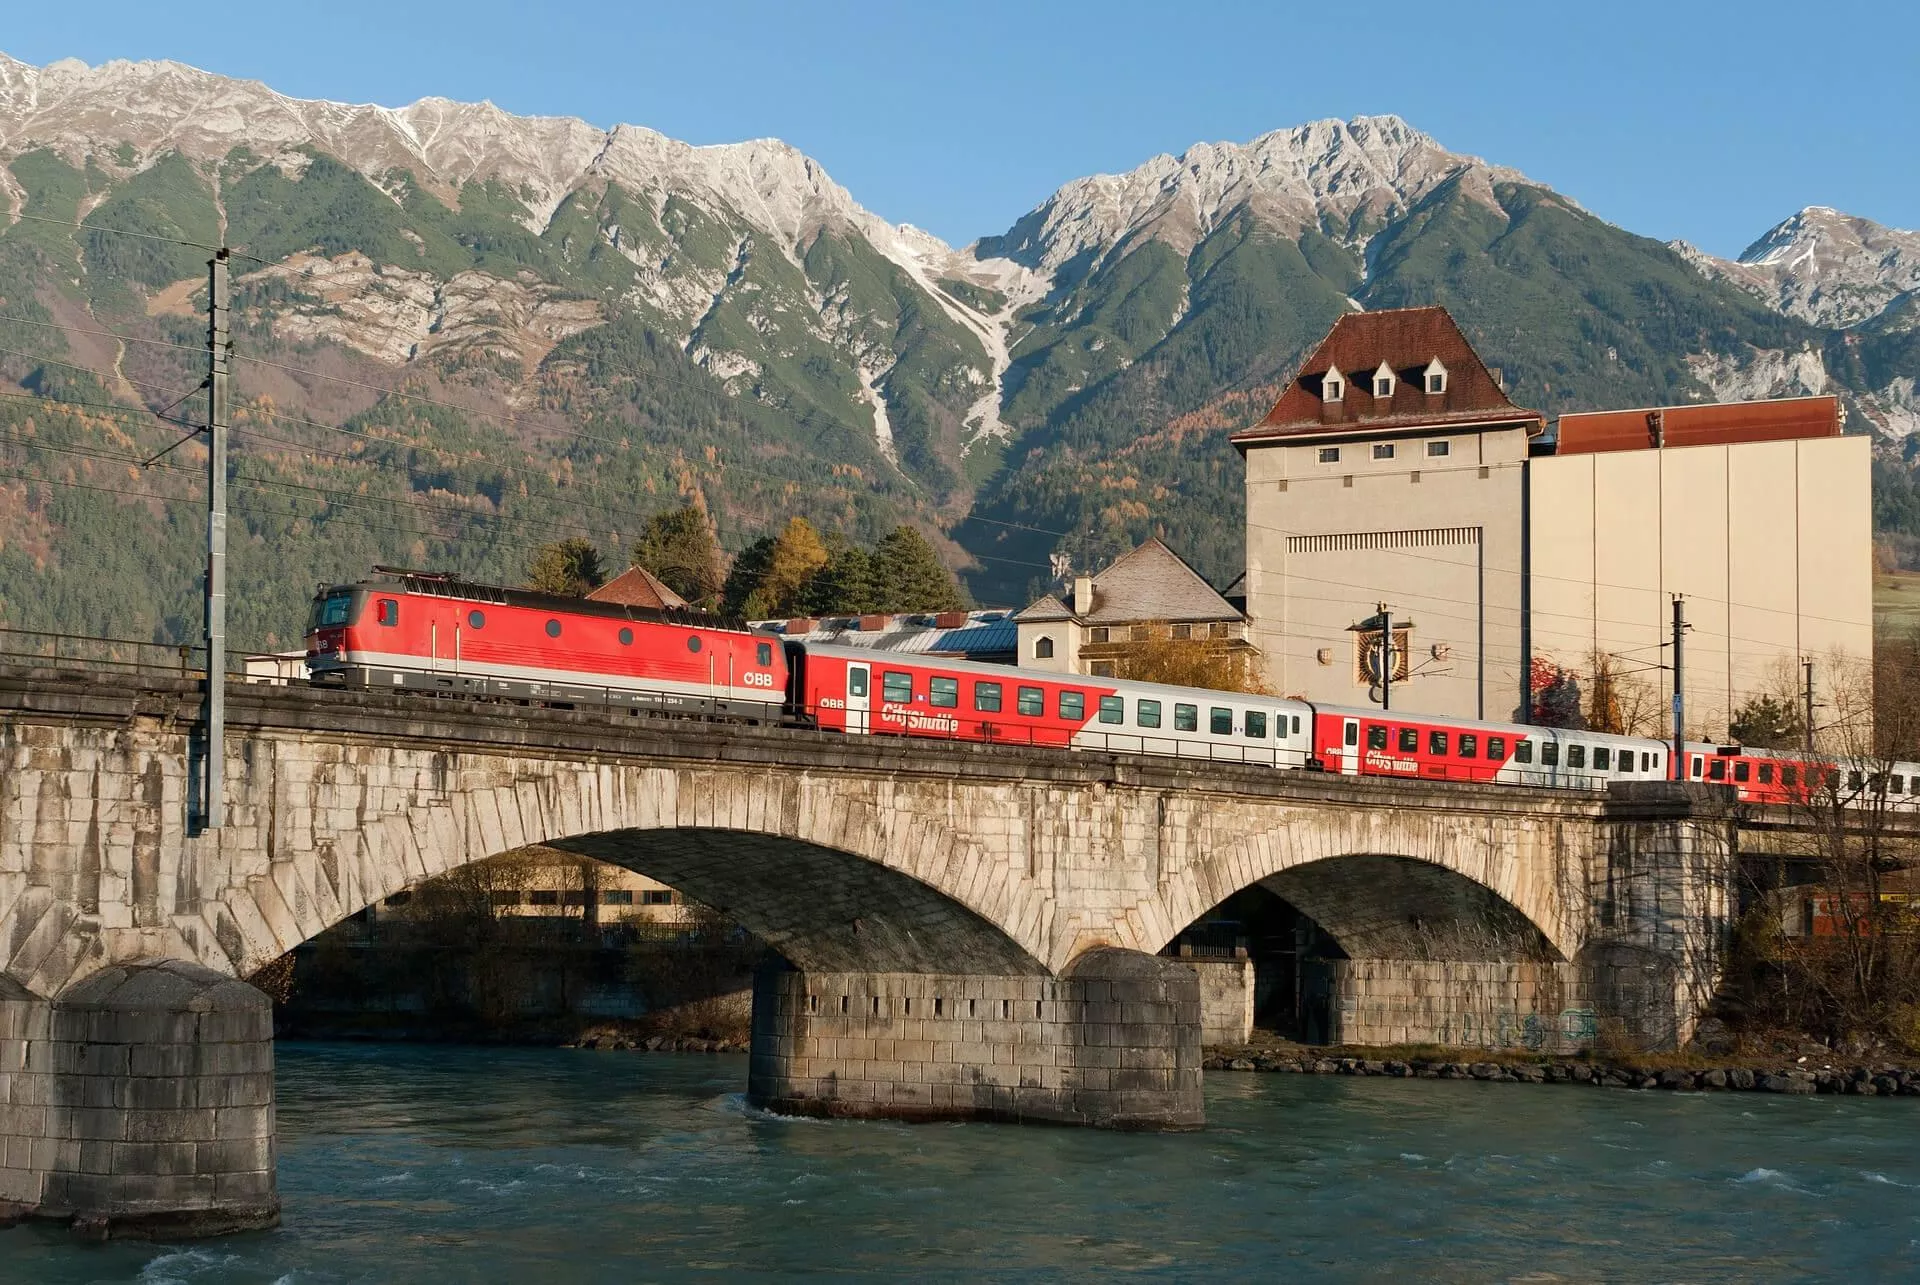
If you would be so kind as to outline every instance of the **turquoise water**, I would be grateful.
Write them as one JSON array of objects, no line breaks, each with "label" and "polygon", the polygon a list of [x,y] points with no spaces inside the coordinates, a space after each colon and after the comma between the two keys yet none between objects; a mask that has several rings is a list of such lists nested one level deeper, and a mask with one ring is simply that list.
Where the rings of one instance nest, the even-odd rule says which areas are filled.
[{"label": "turquoise water", "polygon": [[1566,1087],[1249,1074],[1208,1076],[1208,1130],[1171,1137],[984,1125],[907,1126],[770,1119],[743,1106],[744,1058],[368,1045],[280,1045],[282,1229],[189,1246],[77,1245],[49,1229],[0,1231],[0,1282],[277,1282],[669,1280],[739,1276],[1097,1279],[1116,1276],[1342,1280],[1662,1280],[1912,1279],[1920,1275],[1920,1103],[1902,1100],[1645,1093]]}]

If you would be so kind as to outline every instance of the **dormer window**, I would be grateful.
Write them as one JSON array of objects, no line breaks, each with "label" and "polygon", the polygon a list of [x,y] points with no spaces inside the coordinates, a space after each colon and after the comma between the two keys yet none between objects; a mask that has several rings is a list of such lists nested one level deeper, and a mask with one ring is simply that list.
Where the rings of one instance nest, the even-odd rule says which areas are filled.
[{"label": "dormer window", "polygon": [[1323,400],[1327,402],[1338,402],[1343,399],[1344,389],[1344,382],[1341,372],[1336,368],[1330,368],[1328,372],[1323,376],[1322,385]]},{"label": "dormer window", "polygon": [[1430,362],[1423,372],[1423,386],[1425,394],[1434,395],[1445,393],[1447,386],[1447,370],[1435,356]]},{"label": "dormer window", "polygon": [[1395,372],[1384,360],[1375,371],[1373,377],[1373,393],[1376,398],[1391,398],[1394,394],[1397,381]]}]

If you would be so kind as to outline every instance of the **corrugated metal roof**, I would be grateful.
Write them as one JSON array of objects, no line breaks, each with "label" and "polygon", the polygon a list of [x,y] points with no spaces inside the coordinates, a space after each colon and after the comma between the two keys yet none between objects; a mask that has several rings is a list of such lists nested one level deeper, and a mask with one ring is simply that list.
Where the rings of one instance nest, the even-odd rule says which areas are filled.
[{"label": "corrugated metal roof", "polygon": [[1558,419],[1556,454],[1567,455],[1649,449],[1657,444],[1673,447],[1771,441],[1837,436],[1842,432],[1838,398],[1826,395],[1725,403],[1711,403],[1566,414]]},{"label": "corrugated metal roof", "polygon": [[[944,629],[932,623],[938,618],[933,613],[915,613],[888,617],[885,628],[869,630],[858,629],[861,617],[835,616],[802,622],[784,620],[752,622],[755,627],[777,633],[786,640],[854,647],[913,654],[936,654],[972,657],[1005,655],[1010,661],[1018,651],[1017,625],[1010,613],[1003,611],[968,612],[966,625]],[[799,632],[788,632],[789,624],[806,623],[812,627]]]}]

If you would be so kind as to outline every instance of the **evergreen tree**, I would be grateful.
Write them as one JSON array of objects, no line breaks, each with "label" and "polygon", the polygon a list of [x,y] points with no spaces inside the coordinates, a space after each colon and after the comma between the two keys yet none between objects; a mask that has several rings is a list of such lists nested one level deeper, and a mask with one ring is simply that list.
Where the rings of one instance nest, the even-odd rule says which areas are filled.
[{"label": "evergreen tree", "polygon": [[968,605],[952,576],[923,536],[911,526],[901,525],[879,542],[871,557],[877,610],[891,612],[958,610]]},{"label": "evergreen tree", "polygon": [[810,580],[805,610],[814,615],[863,614],[877,610],[872,560],[869,554],[836,533],[827,539],[829,562]]},{"label": "evergreen tree", "polygon": [[1801,745],[1804,735],[1804,723],[1798,703],[1781,699],[1769,694],[1761,694],[1750,699],[1736,711],[1729,725],[1729,735],[1739,744],[1774,749],[1792,749]]},{"label": "evergreen tree", "polygon": [[646,568],[691,604],[707,607],[721,592],[725,579],[722,574],[720,550],[705,512],[696,504],[652,515],[643,526],[632,552],[632,564]]},{"label": "evergreen tree", "polygon": [[749,601],[757,591],[768,570],[775,542],[775,537],[767,536],[755,540],[736,556],[730,568],[722,590],[722,609],[727,615],[742,616],[747,614]]},{"label": "evergreen tree", "polygon": [[751,618],[791,615],[805,609],[810,581],[829,562],[829,554],[819,532],[802,517],[793,517],[775,540],[769,553],[766,572],[746,601],[746,614]]},{"label": "evergreen tree", "polygon": [[575,537],[541,546],[529,564],[527,587],[534,590],[574,597],[583,597],[604,582],[605,576],[600,555],[596,547],[588,539]]}]

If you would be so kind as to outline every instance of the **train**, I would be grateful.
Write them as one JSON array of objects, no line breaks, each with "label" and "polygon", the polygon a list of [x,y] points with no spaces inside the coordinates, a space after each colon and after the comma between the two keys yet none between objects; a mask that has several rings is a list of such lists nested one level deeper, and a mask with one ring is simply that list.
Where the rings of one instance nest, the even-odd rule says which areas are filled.
[{"label": "train", "polygon": [[1677,765],[1669,743],[1640,737],[1321,704],[1295,698],[1196,689],[864,648],[791,641],[703,611],[654,609],[481,584],[444,574],[376,567],[372,578],[317,590],[306,634],[309,681],[321,685],[566,706],[605,705],[633,711],[774,723],[848,735],[881,735],[1176,756],[1339,774],[1599,790],[1616,781],[1684,779],[1729,787],[1742,802],[1783,804],[1807,800],[1830,785],[1849,799],[1920,809],[1920,762],[1853,766],[1745,746],[1687,743]]}]

